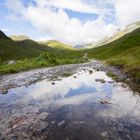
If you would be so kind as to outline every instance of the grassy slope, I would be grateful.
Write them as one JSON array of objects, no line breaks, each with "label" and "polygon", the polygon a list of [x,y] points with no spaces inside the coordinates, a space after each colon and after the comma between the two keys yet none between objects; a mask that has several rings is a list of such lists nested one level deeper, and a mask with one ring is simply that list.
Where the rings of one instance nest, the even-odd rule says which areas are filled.
[{"label": "grassy slope", "polygon": [[13,59],[17,60],[19,59],[33,57],[39,55],[39,51],[34,51],[33,48],[31,52],[30,47],[28,49],[24,49],[26,48],[20,46],[19,44],[12,40],[8,39],[0,39],[0,57],[3,61],[8,60],[12,60],[10,59],[14,60]]},{"label": "grassy slope", "polygon": [[90,45],[86,47],[88,48],[93,48],[105,45],[106,44],[110,43],[122,37],[127,34],[140,27],[140,21],[139,21],[132,23],[126,26],[125,29],[122,30],[117,32],[117,33],[112,36],[108,38],[108,37],[103,39],[103,40],[100,41],[94,44],[90,44]]},{"label": "grassy slope", "polygon": [[11,35],[10,38],[15,41],[19,41],[31,39],[27,36],[23,35]]},{"label": "grassy slope", "polygon": [[132,75],[135,82],[140,83],[140,28],[138,28],[130,33],[113,42],[102,46],[97,48],[95,48],[88,50],[88,56],[91,58],[95,58],[101,60],[103,60],[112,65],[114,65],[118,67],[123,69],[126,72]]},{"label": "grassy slope", "polygon": [[43,43],[43,41],[39,43],[47,46],[50,46],[51,48],[60,49],[64,50],[62,49],[67,50],[76,50],[76,49],[68,45],[58,41],[54,40],[49,40],[51,41],[44,41]]},{"label": "grassy slope", "polygon": [[[83,57],[83,53],[80,51],[73,49],[71,49],[71,47],[59,42],[55,41],[50,43],[49,46],[35,42],[35,41],[29,39],[24,40],[20,40],[16,41],[9,39],[0,39],[0,74],[18,72],[22,70],[28,70],[28,69],[41,67],[48,66],[52,66],[56,65],[65,64],[76,63],[85,62],[85,60]],[[15,64],[10,65],[5,62],[9,60],[16,60],[16,64]]]}]

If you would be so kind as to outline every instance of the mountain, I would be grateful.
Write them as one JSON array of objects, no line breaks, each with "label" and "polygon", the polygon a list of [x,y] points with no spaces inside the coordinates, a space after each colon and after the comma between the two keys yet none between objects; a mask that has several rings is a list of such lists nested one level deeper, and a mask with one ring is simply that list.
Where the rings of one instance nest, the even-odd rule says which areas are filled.
[{"label": "mountain", "polygon": [[19,72],[24,70],[28,70],[34,68],[45,67],[59,65],[64,64],[68,64],[81,63],[87,61],[87,58],[86,60],[84,56],[83,58],[84,53],[70,46],[65,44],[58,41],[53,40],[44,42],[37,42],[27,37],[23,36],[16,36],[9,38],[1,31],[0,46],[0,74],[13,73]]},{"label": "mountain", "polygon": [[83,44],[78,44],[74,46],[74,48],[81,49],[89,48],[87,47],[90,46],[94,43],[81,43]]},{"label": "mountain", "polygon": [[7,60],[17,60],[21,59],[37,57],[43,53],[46,52],[53,52],[55,54],[60,54],[60,51],[70,51],[77,50],[70,46],[55,40],[48,41],[44,42],[37,42],[24,35],[20,35],[18,36],[14,35],[10,36],[10,38],[5,35],[1,30],[0,33],[0,60],[4,61]]},{"label": "mountain", "polygon": [[114,65],[122,69],[127,73],[131,74],[134,79],[137,83],[140,83],[140,28],[137,28],[131,32],[112,42],[99,47],[94,48],[87,50],[89,59],[90,58],[95,58],[101,60],[103,60],[112,65]]},{"label": "mountain", "polygon": [[0,32],[0,39],[11,39],[9,38],[1,31]]},{"label": "mountain", "polygon": [[59,41],[55,40],[51,40],[47,41],[40,41],[39,43],[50,47],[55,49],[59,49],[62,50],[60,49],[65,50],[74,50],[76,49],[72,47]]},{"label": "mountain", "polygon": [[38,56],[43,52],[46,51],[51,50],[53,49],[47,46],[42,45],[32,40],[26,38],[26,40],[24,35],[24,40],[22,37],[22,40],[20,35],[20,37],[16,36],[17,41],[13,40],[5,35],[1,30],[0,32],[0,59],[2,59],[2,61],[9,60],[13,60],[13,59],[17,60],[26,58],[30,58]]},{"label": "mountain", "polygon": [[23,35],[12,35],[10,37],[12,40],[19,41],[31,39],[27,36]]},{"label": "mountain", "polygon": [[140,27],[140,21],[138,21],[133,23],[132,23],[128,25],[123,29],[117,29],[116,33],[112,36],[111,37],[107,37],[97,42],[87,46],[84,47],[87,48],[91,48],[98,47],[111,42],[118,39],[123,36],[127,34]]}]

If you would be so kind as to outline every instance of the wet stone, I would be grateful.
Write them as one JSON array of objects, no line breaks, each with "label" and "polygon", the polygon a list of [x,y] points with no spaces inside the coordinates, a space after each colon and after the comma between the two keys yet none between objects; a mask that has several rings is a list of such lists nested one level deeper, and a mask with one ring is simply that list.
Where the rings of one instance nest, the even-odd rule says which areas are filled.
[{"label": "wet stone", "polygon": [[137,140],[140,140],[140,129],[138,132],[138,130],[134,132],[133,137],[134,138]]},{"label": "wet stone", "polygon": [[123,132],[124,130],[124,125],[121,123],[119,123],[118,126],[118,132]]},{"label": "wet stone", "polygon": [[[4,89],[8,90],[8,94],[4,95],[0,94],[0,140],[39,140],[89,140],[139,140],[140,114],[140,107],[139,96],[136,92],[135,95],[129,88],[120,86],[123,84],[115,81],[111,82],[112,78],[108,77],[105,71],[103,72],[100,70],[106,70],[105,67],[101,68],[101,65],[97,63],[89,64],[85,64],[61,66],[22,73],[8,76],[7,78],[2,78],[3,81],[0,85],[0,89]],[[63,77],[62,76],[64,72],[67,73],[73,73],[73,76]],[[61,78],[61,81],[56,81],[58,77],[53,77],[56,75]],[[10,88],[14,87],[14,84],[20,87],[9,90]],[[97,73],[96,69],[100,69]],[[31,82],[31,85],[28,84]],[[25,85],[28,85],[26,88]]]},{"label": "wet stone", "polygon": [[101,137],[106,138],[108,138],[109,134],[108,136],[108,132],[102,132],[101,135]]},{"label": "wet stone", "polygon": [[24,123],[26,123],[24,122],[28,119],[27,118],[26,116],[20,116],[18,117],[17,117],[9,123],[9,128],[15,129],[16,128],[20,125]]},{"label": "wet stone", "polygon": [[93,70],[89,70],[89,74],[92,74],[93,72]]},{"label": "wet stone", "polygon": [[51,124],[55,124],[57,122],[53,121],[52,120]]},{"label": "wet stone", "polygon": [[40,121],[38,122],[34,125],[33,126],[34,131],[37,131],[41,133],[44,129],[48,127],[49,123],[48,122]]},{"label": "wet stone", "polygon": [[4,89],[2,90],[0,90],[0,94],[7,94],[8,92],[8,90]]},{"label": "wet stone", "polygon": [[47,112],[43,112],[37,116],[37,119],[40,120],[44,120],[48,115],[48,113]]},{"label": "wet stone", "polygon": [[76,79],[77,77],[78,76],[74,76],[72,77]]},{"label": "wet stone", "polygon": [[110,101],[106,100],[101,100],[100,103],[103,104],[112,104]]},{"label": "wet stone", "polygon": [[103,79],[95,79],[96,83],[97,82],[105,83],[106,81]]},{"label": "wet stone", "polygon": [[61,127],[65,125],[65,121],[64,120],[60,122],[56,125],[59,127]]},{"label": "wet stone", "polygon": [[52,82],[52,85],[55,85],[55,82]]}]

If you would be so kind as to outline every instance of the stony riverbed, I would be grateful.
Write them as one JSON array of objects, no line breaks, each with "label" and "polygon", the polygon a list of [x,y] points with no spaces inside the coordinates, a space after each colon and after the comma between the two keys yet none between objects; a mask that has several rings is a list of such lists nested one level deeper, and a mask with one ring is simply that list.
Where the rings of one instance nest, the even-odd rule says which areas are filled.
[{"label": "stony riverbed", "polygon": [[134,93],[125,83],[119,82],[115,82],[112,78],[108,77],[106,73],[110,71],[120,76],[120,78],[126,78],[121,72],[114,68],[105,66],[104,64],[98,61],[91,61],[93,62],[82,64],[75,64],[41,69],[10,75],[0,76],[0,81],[0,140],[140,140],[140,97],[138,93]]}]

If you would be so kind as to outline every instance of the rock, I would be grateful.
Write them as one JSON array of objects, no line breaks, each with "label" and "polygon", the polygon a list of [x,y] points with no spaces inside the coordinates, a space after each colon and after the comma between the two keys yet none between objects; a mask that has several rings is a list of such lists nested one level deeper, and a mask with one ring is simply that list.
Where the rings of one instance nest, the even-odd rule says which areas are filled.
[{"label": "rock", "polygon": [[108,81],[108,83],[113,84],[115,82],[113,81]]},{"label": "rock", "polygon": [[13,120],[10,122],[9,127],[10,128],[14,129],[18,127],[19,125],[24,124],[27,119],[27,116],[21,116],[17,117]]},{"label": "rock", "polygon": [[93,72],[93,70],[89,70],[89,74],[92,74]]},{"label": "rock", "polygon": [[57,125],[58,127],[62,127],[65,123],[64,119],[63,121],[59,122]]},{"label": "rock", "polygon": [[105,83],[105,80],[103,79],[95,79],[96,83],[97,82]]},{"label": "rock", "polygon": [[72,77],[76,79],[77,77],[78,76],[74,76]]},{"label": "rock", "polygon": [[124,82],[121,86],[124,88],[128,87],[127,86]]},{"label": "rock", "polygon": [[133,133],[133,137],[137,140],[140,140],[140,130],[138,130]]},{"label": "rock", "polygon": [[112,104],[110,101],[106,100],[101,100],[100,103],[103,104]]},{"label": "rock", "polygon": [[8,90],[4,89],[6,90],[0,90],[0,93],[3,94],[7,94],[8,92]]},{"label": "rock", "polygon": [[99,71],[99,69],[96,70]]},{"label": "rock", "polygon": [[70,138],[68,137],[66,137],[66,140],[70,140]]},{"label": "rock", "polygon": [[127,140],[132,140],[132,137],[130,135],[126,135],[126,137],[129,139]]},{"label": "rock", "polygon": [[49,124],[48,123],[43,121],[39,121],[38,123],[33,126],[34,130],[37,132],[38,131],[40,133],[45,129],[47,128]]},{"label": "rock", "polygon": [[108,132],[103,132],[99,135],[101,135],[101,137],[106,138],[108,138]]},{"label": "rock", "polygon": [[51,124],[55,124],[57,122],[53,121],[52,120]]},{"label": "rock", "polygon": [[40,120],[44,120],[48,115],[48,113],[47,112],[43,112],[37,116],[37,119]]},{"label": "rock", "polygon": [[82,125],[86,123],[82,121],[76,121],[71,124],[81,124]]},{"label": "rock", "polygon": [[9,65],[16,64],[16,61],[14,60],[9,60],[8,63]]},{"label": "rock", "polygon": [[119,123],[118,126],[118,132],[123,132],[124,131],[124,127],[122,123]]},{"label": "rock", "polygon": [[52,85],[55,85],[55,82],[52,82]]}]

